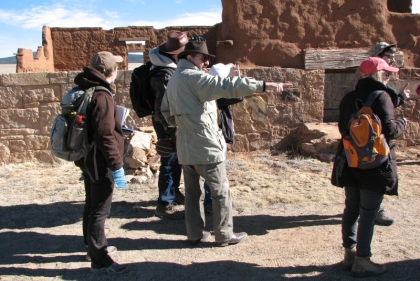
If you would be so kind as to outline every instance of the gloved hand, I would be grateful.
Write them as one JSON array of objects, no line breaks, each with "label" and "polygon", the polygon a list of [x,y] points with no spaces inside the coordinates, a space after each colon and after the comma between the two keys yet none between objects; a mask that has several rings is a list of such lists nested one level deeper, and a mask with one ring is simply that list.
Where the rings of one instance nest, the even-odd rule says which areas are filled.
[{"label": "gloved hand", "polygon": [[120,190],[124,189],[126,186],[127,182],[125,178],[125,175],[124,170],[121,166],[121,168],[112,172],[112,174],[114,181],[115,187]]}]

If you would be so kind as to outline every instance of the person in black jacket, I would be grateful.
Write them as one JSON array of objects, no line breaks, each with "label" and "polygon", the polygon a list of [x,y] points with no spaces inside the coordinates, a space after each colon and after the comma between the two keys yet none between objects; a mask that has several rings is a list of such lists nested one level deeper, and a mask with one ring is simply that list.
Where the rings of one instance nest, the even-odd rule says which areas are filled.
[{"label": "person in black jacket", "polygon": [[[107,89],[100,89],[95,91],[88,109],[86,118],[89,143],[95,143],[87,157],[74,162],[82,170],[85,188],[85,203],[83,217],[83,229],[84,241],[88,249],[86,259],[91,261],[91,272],[96,273],[118,274],[126,271],[127,267],[116,263],[109,255],[117,251],[114,246],[109,246],[105,234],[105,221],[110,213],[114,186],[122,190],[126,185],[125,176],[123,166],[124,138],[111,87],[117,77],[117,64],[123,61],[122,56],[115,56],[109,52],[104,51],[94,54],[89,67],[84,67],[82,72],[75,77],[74,82],[83,89],[100,86]],[[94,174],[94,178],[89,177]]]},{"label": "person in black jacket", "polygon": [[[345,161],[339,183],[334,182],[337,160],[334,164],[332,180],[333,184],[339,186],[344,186],[345,192],[345,207],[342,220],[342,238],[345,251],[343,264],[346,269],[351,269],[353,275],[359,277],[381,275],[387,271],[385,266],[374,263],[370,260],[371,254],[371,242],[373,235],[375,218],[382,201],[384,194],[393,195],[398,195],[398,182],[396,161],[393,140],[401,136],[407,123],[405,118],[394,118],[394,104],[391,98],[386,85],[389,81],[392,74],[400,69],[389,66],[382,58],[370,57],[361,63],[359,71],[362,78],[358,82],[355,90],[345,95],[340,103],[338,128],[342,134],[347,131],[350,117],[356,110],[356,99],[365,102],[370,93],[377,90],[383,91],[375,100],[372,105],[373,112],[380,118],[382,125],[382,131],[390,148],[390,159],[376,168],[365,170],[350,168]],[[336,155],[341,155],[344,146],[341,141]]]},{"label": "person in black jacket", "polygon": [[[167,41],[163,44],[153,49],[149,52],[149,56],[152,63],[152,75],[150,75],[150,84],[155,96],[155,104],[154,113],[152,117],[153,124],[158,140],[164,139],[169,135],[175,144],[176,132],[177,128],[173,126],[169,126],[161,112],[161,103],[169,80],[176,69],[178,60],[177,55],[183,51],[185,44],[189,41],[186,32],[171,30],[168,35]],[[158,184],[159,194],[155,211],[155,215],[161,217],[166,217],[172,219],[182,219],[186,216],[179,206],[184,204],[184,196],[179,190],[182,168],[178,161],[177,152],[168,157],[161,157],[161,163]]]}]

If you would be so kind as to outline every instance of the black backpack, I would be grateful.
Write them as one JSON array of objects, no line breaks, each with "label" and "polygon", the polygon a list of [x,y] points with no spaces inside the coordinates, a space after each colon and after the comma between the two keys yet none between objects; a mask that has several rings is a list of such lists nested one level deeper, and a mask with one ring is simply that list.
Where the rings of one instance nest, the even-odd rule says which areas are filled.
[{"label": "black backpack", "polygon": [[150,76],[163,69],[171,70],[171,75],[173,71],[171,68],[156,66],[151,70],[153,65],[149,60],[147,63],[142,65],[138,67],[133,70],[131,79],[130,88],[130,97],[133,108],[139,118],[141,118],[153,114],[154,110],[155,102],[155,96],[153,91],[150,85]]},{"label": "black backpack", "polygon": [[222,98],[218,99],[217,102],[219,113],[220,122],[219,126],[221,129],[226,142],[227,143],[233,144],[235,131],[234,130],[234,125],[231,105],[241,102],[244,98],[242,97],[240,98],[229,98],[231,99]]}]

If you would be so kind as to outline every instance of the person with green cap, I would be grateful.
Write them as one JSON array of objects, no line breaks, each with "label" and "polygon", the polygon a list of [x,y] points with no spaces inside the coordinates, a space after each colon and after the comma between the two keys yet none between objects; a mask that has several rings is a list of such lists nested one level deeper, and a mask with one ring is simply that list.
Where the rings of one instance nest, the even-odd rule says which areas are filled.
[{"label": "person with green cap", "polygon": [[[117,113],[117,108],[112,91],[112,86],[117,76],[118,63],[123,62],[123,58],[106,51],[97,52],[92,58],[90,66],[84,67],[82,72],[75,77],[74,83],[83,89],[102,86],[94,92],[88,109],[86,118],[89,143],[95,144],[86,157],[74,162],[82,170],[85,189],[85,203],[83,217],[83,231],[84,241],[87,247],[87,253],[86,260],[91,261],[91,272],[95,273],[118,274],[125,272],[127,267],[116,263],[110,256],[117,251],[115,247],[109,246],[105,233],[105,221],[110,213],[114,186],[121,190],[126,187],[125,175],[123,167],[124,138],[120,121]],[[96,175],[91,179],[90,175]]]}]

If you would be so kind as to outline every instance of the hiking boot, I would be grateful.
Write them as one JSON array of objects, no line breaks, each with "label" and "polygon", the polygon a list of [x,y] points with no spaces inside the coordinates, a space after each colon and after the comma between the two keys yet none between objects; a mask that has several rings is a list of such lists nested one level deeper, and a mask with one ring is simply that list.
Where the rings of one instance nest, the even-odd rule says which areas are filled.
[{"label": "hiking boot", "polygon": [[205,214],[213,214],[213,208],[212,204],[205,204],[204,206],[204,210]]},{"label": "hiking boot", "polygon": [[127,266],[123,265],[119,265],[118,263],[114,262],[111,266],[105,267],[101,267],[92,263],[91,264],[91,272],[95,274],[101,273],[106,274],[120,274],[126,271],[127,270]]},{"label": "hiking boot", "polygon": [[351,249],[347,249],[345,248],[343,264],[343,268],[348,271],[351,270],[355,260],[356,254],[356,248]]},{"label": "hiking boot", "polygon": [[187,243],[191,246],[195,246],[202,242],[205,242],[209,240],[211,236],[211,233],[207,231],[203,231],[202,236],[200,239],[192,240],[188,240]]},{"label": "hiking boot", "polygon": [[[114,246],[109,246],[106,248],[106,252],[107,251],[109,256],[113,255],[114,254],[117,252],[117,248]],[[90,262],[91,260],[91,258],[89,254],[89,252],[87,249],[87,253],[85,259],[85,260]],[[85,247],[88,248],[88,246]]]},{"label": "hiking boot", "polygon": [[184,211],[180,211],[177,206],[173,203],[167,205],[166,206],[158,204],[155,211],[155,216],[161,217],[165,217],[171,219],[176,219],[174,220],[182,219],[185,217],[185,213]]},{"label": "hiking boot", "polygon": [[179,205],[185,205],[185,196],[178,190],[176,190],[175,193],[175,198],[173,202]]},{"label": "hiking boot", "polygon": [[355,261],[352,267],[351,274],[354,277],[359,277],[378,276],[387,273],[387,269],[384,265],[380,265],[375,263],[370,260],[370,257],[362,258],[364,257],[359,257],[355,256]]},{"label": "hiking boot", "polygon": [[393,219],[387,215],[382,205],[377,213],[375,220],[376,224],[385,226],[389,226],[393,224],[394,223],[394,219]]},{"label": "hiking boot", "polygon": [[233,244],[237,244],[241,242],[241,241],[247,237],[247,233],[246,232],[242,232],[240,233],[233,233],[233,234],[230,239],[230,240],[223,242],[217,244],[221,247],[224,247]]}]

